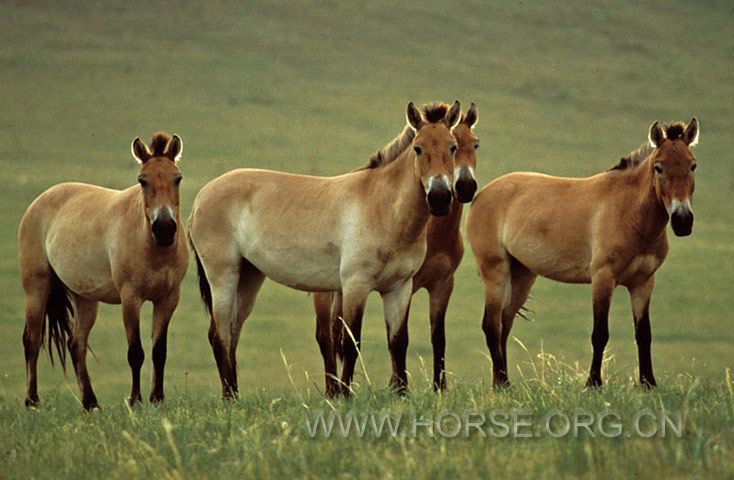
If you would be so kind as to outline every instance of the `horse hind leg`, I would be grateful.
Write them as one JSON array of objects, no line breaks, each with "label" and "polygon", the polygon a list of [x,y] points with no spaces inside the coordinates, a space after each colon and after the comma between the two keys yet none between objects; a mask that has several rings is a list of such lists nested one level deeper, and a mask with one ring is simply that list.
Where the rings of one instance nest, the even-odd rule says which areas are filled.
[{"label": "horse hind leg", "polygon": [[498,387],[506,386],[508,382],[506,364],[502,350],[502,313],[509,300],[510,278],[510,262],[507,255],[484,255],[477,258],[479,265],[480,274],[483,280],[485,297],[485,307],[482,326],[493,365],[493,386]]},{"label": "horse hind leg", "polygon": [[244,323],[251,313],[255,303],[257,295],[265,279],[265,275],[255,267],[247,260],[243,259],[240,269],[240,276],[237,289],[237,310],[234,322],[231,331],[231,340],[228,357],[230,366],[231,377],[230,382],[231,388],[234,395],[238,395],[237,363],[236,358],[236,352],[242,328]]},{"label": "horse hind leg", "polygon": [[98,402],[92,387],[90,378],[87,370],[86,359],[88,348],[88,337],[96,319],[98,308],[98,302],[86,299],[74,294],[74,302],[76,309],[76,320],[74,324],[71,337],[69,338],[68,345],[76,375],[78,384],[82,398],[82,404],[85,410],[90,410],[98,408]]},{"label": "horse hind leg", "polygon": [[27,394],[25,402],[26,407],[35,407],[39,401],[37,389],[37,362],[44,335],[44,320],[47,302],[51,291],[51,273],[49,267],[32,273],[23,272],[23,284],[25,291],[25,324],[22,338],[24,347],[27,381]]},{"label": "horse hind leg", "polygon": [[511,267],[511,294],[509,302],[502,311],[502,324],[501,345],[502,357],[504,364],[504,371],[508,373],[507,356],[507,341],[513,325],[515,317],[526,301],[537,276],[524,266],[513,259]]}]

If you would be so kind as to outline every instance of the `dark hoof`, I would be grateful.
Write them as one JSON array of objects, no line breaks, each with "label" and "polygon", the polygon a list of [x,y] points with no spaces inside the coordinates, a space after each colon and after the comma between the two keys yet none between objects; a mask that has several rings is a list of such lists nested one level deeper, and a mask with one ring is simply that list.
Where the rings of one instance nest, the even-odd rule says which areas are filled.
[{"label": "dark hoof", "polygon": [[151,394],[149,399],[150,403],[157,404],[161,404],[164,400],[164,396],[161,392],[161,394]]},{"label": "dark hoof", "polygon": [[493,388],[497,390],[499,390],[509,388],[510,384],[509,379],[505,376],[501,376],[497,377],[493,377]]},{"label": "dark hoof", "polygon": [[343,383],[340,387],[340,392],[342,397],[346,399],[350,398],[352,395],[352,391],[350,387],[344,384]]},{"label": "dark hoof", "polygon": [[88,412],[101,410],[96,400],[96,398],[94,401],[90,402],[84,402],[83,405],[84,410]]},{"label": "dark hoof", "polygon": [[649,389],[653,389],[657,387],[656,380],[652,377],[648,378],[642,378],[640,379],[640,383],[643,388]]},{"label": "dark hoof", "polygon": [[137,396],[132,396],[127,399],[127,403],[129,407],[134,407],[138,404],[142,404],[142,396],[140,395],[135,395]]},{"label": "dark hoof", "polygon": [[332,383],[330,383],[326,385],[326,387],[325,394],[327,398],[332,399],[336,398],[342,394],[341,388],[340,388],[338,384]]},{"label": "dark hoof", "polygon": [[587,381],[585,385],[585,388],[590,389],[596,389],[601,387],[603,383],[601,377],[597,376],[590,376]]},{"label": "dark hoof", "polygon": [[434,392],[439,393],[437,392],[442,392],[447,390],[447,384],[446,380],[443,376],[440,380],[434,380],[433,386]]},{"label": "dark hoof", "polygon": [[24,401],[25,407],[33,409],[37,407],[39,403],[39,399],[36,395],[35,397],[30,397],[26,398],[25,403]]}]

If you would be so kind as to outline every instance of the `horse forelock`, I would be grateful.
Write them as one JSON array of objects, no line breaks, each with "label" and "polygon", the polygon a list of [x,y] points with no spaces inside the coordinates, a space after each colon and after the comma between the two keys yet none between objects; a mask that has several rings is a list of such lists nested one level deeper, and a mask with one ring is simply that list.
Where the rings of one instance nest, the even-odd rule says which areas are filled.
[{"label": "horse forelock", "polygon": [[675,122],[665,126],[666,138],[671,140],[680,139],[684,139],[686,130],[686,125],[681,122]]},{"label": "horse forelock", "polygon": [[166,148],[172,138],[170,134],[163,132],[158,132],[153,135],[151,146],[152,156],[163,156]]},{"label": "horse forelock", "polygon": [[438,123],[445,120],[446,115],[450,108],[450,105],[442,102],[435,102],[421,106],[421,111],[426,121],[430,123]]}]

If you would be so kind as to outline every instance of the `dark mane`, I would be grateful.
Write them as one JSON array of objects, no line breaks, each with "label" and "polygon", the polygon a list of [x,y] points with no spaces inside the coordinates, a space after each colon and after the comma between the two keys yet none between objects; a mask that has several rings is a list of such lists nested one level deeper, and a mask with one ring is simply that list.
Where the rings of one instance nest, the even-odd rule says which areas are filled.
[{"label": "dark mane", "polygon": [[681,122],[675,122],[665,126],[666,138],[672,140],[679,139],[683,139],[685,135],[686,129],[686,125]]},{"label": "dark mane", "polygon": [[[361,169],[373,169],[390,163],[397,159],[410,145],[415,136],[415,132],[410,125],[406,125],[400,134],[384,147],[370,157],[367,165]],[[434,102],[420,107],[421,112],[425,120],[430,123],[438,123],[444,120],[446,115],[450,108],[450,105],[440,102]],[[464,114],[462,112],[462,119]]]},{"label": "dark mane", "polygon": [[170,135],[164,132],[158,132],[153,135],[151,146],[152,156],[163,156],[166,148],[171,139]]},{"label": "dark mane", "polygon": [[619,170],[628,170],[635,167],[644,161],[652,152],[653,148],[648,141],[645,141],[639,148],[631,152],[626,156],[621,158],[618,164],[611,168],[610,171]]},{"label": "dark mane", "polygon": [[441,102],[436,102],[428,104],[421,106],[421,111],[426,121],[430,123],[437,123],[443,121],[450,107],[448,104]]},{"label": "dark mane", "polygon": [[415,136],[415,132],[411,126],[406,125],[401,133],[383,148],[370,157],[368,164],[365,168],[370,170],[389,163],[393,161],[409,147]]}]

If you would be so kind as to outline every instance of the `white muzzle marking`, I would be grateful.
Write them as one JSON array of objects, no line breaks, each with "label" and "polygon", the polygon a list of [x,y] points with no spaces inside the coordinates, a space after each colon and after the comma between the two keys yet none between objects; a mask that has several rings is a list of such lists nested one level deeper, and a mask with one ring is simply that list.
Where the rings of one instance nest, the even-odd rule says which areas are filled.
[{"label": "white muzzle marking", "polygon": [[667,209],[670,217],[673,213],[679,213],[684,212],[693,213],[690,201],[690,199],[686,199],[684,202],[676,198],[674,198],[671,202],[670,206]]}]

